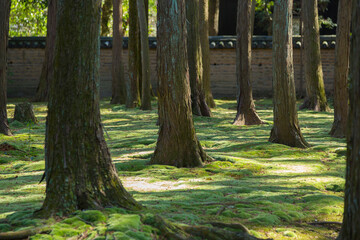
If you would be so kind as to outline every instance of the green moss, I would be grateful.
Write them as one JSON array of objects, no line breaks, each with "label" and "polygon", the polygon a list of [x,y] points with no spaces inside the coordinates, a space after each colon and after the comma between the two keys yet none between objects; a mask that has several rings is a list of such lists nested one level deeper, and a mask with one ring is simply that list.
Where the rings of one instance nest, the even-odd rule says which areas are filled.
[{"label": "green moss", "polygon": [[31,237],[30,236],[30,240],[52,240],[55,238],[50,235],[41,234],[37,234],[35,235]]},{"label": "green moss", "polygon": [[232,211],[230,210],[225,210],[221,215],[228,217],[238,217],[238,215]]},{"label": "green moss", "polygon": [[297,236],[294,232],[290,231],[287,231],[283,232],[283,235],[287,237],[296,238]]},{"label": "green moss", "polygon": [[151,235],[151,234],[145,232],[133,231],[126,231],[126,234],[134,239],[139,240],[152,240]]},{"label": "green moss", "polygon": [[95,224],[95,223],[104,222],[106,221],[106,216],[101,212],[97,210],[86,210],[88,211],[83,211],[77,214],[78,217],[82,220],[86,222],[89,222]]},{"label": "green moss", "polygon": [[184,213],[182,214],[169,214],[168,217],[169,219],[174,221],[177,222],[182,222],[190,224],[194,224],[198,222],[201,219],[198,216],[190,213]]},{"label": "green moss", "polygon": [[0,224],[0,232],[7,232],[12,230],[12,229],[11,225],[7,224]]},{"label": "green moss", "polygon": [[114,238],[112,239],[121,240],[134,240],[134,239],[123,232],[115,232],[112,234],[110,235]]},{"label": "green moss", "polygon": [[139,215],[134,215],[130,214],[126,215],[120,214],[114,214],[110,215],[108,220],[107,223],[108,231],[125,231],[130,229],[134,229],[139,230],[141,224],[140,217]]},{"label": "green moss", "polygon": [[270,226],[274,226],[280,223],[280,220],[278,216],[271,214],[261,214],[249,220],[251,222],[259,225]]},{"label": "green moss", "polygon": [[127,212],[126,210],[122,208],[113,207],[111,208],[107,208],[104,210],[108,215],[118,213],[122,214],[126,214]]},{"label": "green moss", "polygon": [[11,121],[10,124],[9,123],[11,129],[15,129],[22,128],[26,126],[27,125],[16,120],[13,121]]}]

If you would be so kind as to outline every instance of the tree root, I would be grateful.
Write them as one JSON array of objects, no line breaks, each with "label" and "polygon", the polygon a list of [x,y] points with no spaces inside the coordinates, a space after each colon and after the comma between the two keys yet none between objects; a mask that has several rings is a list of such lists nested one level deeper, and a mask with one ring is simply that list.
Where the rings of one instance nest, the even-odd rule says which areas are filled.
[{"label": "tree root", "polygon": [[332,221],[328,222],[326,221],[323,221],[319,222],[312,222],[307,224],[312,225],[340,225],[341,227],[342,223],[340,222],[330,222]]},{"label": "tree root", "polygon": [[10,240],[25,239],[29,238],[31,236],[41,233],[49,233],[51,232],[50,228],[46,227],[40,227],[42,228],[37,228],[12,232],[14,231],[8,232],[0,233],[0,240]]}]

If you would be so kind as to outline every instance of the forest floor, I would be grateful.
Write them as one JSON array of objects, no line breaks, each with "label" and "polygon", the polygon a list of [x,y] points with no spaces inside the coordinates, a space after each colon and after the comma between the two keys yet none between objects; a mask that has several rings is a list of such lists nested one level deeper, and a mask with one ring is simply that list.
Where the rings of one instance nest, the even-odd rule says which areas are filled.
[{"label": "forest floor", "polygon": [[[333,113],[318,113],[310,111],[299,111],[300,124],[303,134],[312,147],[307,149],[298,149],[276,144],[270,144],[268,140],[272,124],[272,104],[270,99],[256,100],[257,110],[262,119],[266,121],[266,125],[238,127],[231,124],[236,114],[236,101],[217,100],[212,118],[194,117],[197,134],[206,152],[216,160],[202,168],[189,169],[155,165],[147,165],[155,147],[158,133],[156,105],[153,111],[129,110],[122,106],[108,104],[108,101],[102,101],[101,108],[102,118],[106,131],[105,137],[111,152],[113,160],[123,184],[136,200],[146,207],[140,214],[156,214],[175,222],[197,225],[209,222],[242,223],[249,229],[252,235],[261,238],[288,239],[336,239],[340,225],[309,224],[326,221],[342,222],[344,180],[346,147],[345,140],[332,138],[328,134],[332,126]],[[139,213],[127,212],[120,209],[109,209],[102,212],[80,212],[69,218],[57,223],[54,219],[46,220],[34,219],[31,213],[40,208],[44,199],[45,182],[39,184],[44,168],[44,146],[46,103],[34,103],[34,110],[40,122],[36,125],[27,125],[17,122],[11,122],[13,137],[0,136],[0,181],[0,232],[28,229],[44,225],[51,227],[45,233],[36,235],[33,239],[82,239],[86,238],[91,239],[108,234],[107,239],[155,239],[154,230],[139,223]],[[13,117],[14,105],[21,100],[11,100],[8,106],[9,117]],[[16,148],[15,150],[3,144],[5,142]],[[123,222],[116,222],[120,215]],[[129,225],[123,229],[121,224]]]}]

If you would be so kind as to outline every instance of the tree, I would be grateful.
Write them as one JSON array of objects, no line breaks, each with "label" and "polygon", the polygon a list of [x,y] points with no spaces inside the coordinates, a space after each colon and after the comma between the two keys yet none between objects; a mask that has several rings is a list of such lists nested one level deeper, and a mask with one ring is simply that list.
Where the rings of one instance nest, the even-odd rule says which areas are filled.
[{"label": "tree", "polygon": [[294,79],[293,56],[292,33],[292,0],[276,0],[274,4],[273,47],[273,83],[274,119],[274,125],[271,131],[269,142],[284,144],[293,147],[306,148],[308,145],[304,139],[299,126],[296,108],[296,99]]},{"label": "tree", "polygon": [[112,12],[113,5],[113,1],[111,0],[104,0],[104,3],[102,7],[101,24],[101,36],[106,36],[110,34],[110,32],[109,23]]},{"label": "tree", "polygon": [[201,46],[202,58],[202,66],[203,85],[205,96],[205,100],[207,104],[210,108],[214,108],[215,104],[211,89],[210,68],[210,58],[209,35],[209,30],[208,5],[209,1],[207,0],[200,0],[199,3],[199,22],[200,26],[199,26]]},{"label": "tree", "polygon": [[205,116],[211,116],[211,113],[205,99],[205,95],[203,83],[203,68],[201,46],[200,38],[199,33],[199,0],[186,0],[186,8],[187,30],[188,34],[187,39],[187,45],[189,68],[189,74],[191,91],[192,109],[194,115]]},{"label": "tree", "polygon": [[113,0],[113,37],[112,60],[112,95],[111,104],[126,104],[126,89],[124,73],[123,58],[122,60],[123,52],[123,39],[122,16],[122,0]]},{"label": "tree", "polygon": [[341,240],[348,240],[359,239],[360,233],[360,210],[359,206],[360,192],[360,136],[359,134],[360,120],[359,116],[360,112],[360,38],[360,0],[353,0],[352,31],[351,47],[350,60],[350,72],[351,70],[349,89],[350,102],[347,141],[347,153],[346,176],[344,206],[344,213],[342,227],[338,239]]},{"label": "tree", "polygon": [[209,35],[212,36],[216,36],[218,35],[219,27],[219,0],[208,0],[209,2],[208,12],[209,14]]},{"label": "tree", "polygon": [[49,92],[50,84],[53,78],[54,64],[55,45],[56,31],[56,0],[49,0],[48,4],[47,27],[46,45],[45,50],[45,56],[40,77],[39,82],[34,99],[35,102],[40,102],[47,101]]},{"label": "tree", "polygon": [[332,128],[330,134],[334,137],[345,137],[346,133],[346,128],[348,116],[348,78],[349,66],[350,44],[350,32],[351,18],[352,0],[340,0],[338,8],[338,15],[337,32],[335,52],[336,55],[334,80],[334,120]]},{"label": "tree", "polygon": [[55,50],[55,59],[54,80],[50,90],[46,130],[45,155],[46,197],[42,207],[37,214],[44,217],[54,216],[59,214],[66,215],[76,210],[87,209],[101,209],[105,207],[117,206],[129,209],[139,209],[140,206],[123,187],[119,179],[115,168],[111,161],[110,154],[103,135],[102,125],[100,120],[99,97],[99,87],[100,19],[101,1],[85,0],[81,1],[65,0],[58,0],[57,11],[57,34]]},{"label": "tree", "polygon": [[143,110],[151,110],[151,90],[150,69],[149,48],[148,33],[148,29],[146,9],[144,2],[144,0],[137,0],[138,13],[139,21],[140,35],[141,67],[141,78],[142,82],[141,108]]},{"label": "tree", "polygon": [[185,0],[158,0],[157,32],[158,34],[157,56],[158,56],[157,68],[159,83],[158,95],[159,115],[159,121],[160,129],[155,152],[151,160],[151,164],[162,164],[171,165],[179,167],[194,167],[201,166],[207,161],[207,157],[201,146],[199,141],[196,136],[192,116],[190,93],[186,44],[186,25]]},{"label": "tree", "polygon": [[11,4],[11,0],[2,0],[0,3],[0,133],[7,135],[12,135],[8,124],[7,113],[7,86],[6,82],[7,54],[6,55],[7,49],[8,40],[9,24],[10,8]]},{"label": "tree", "polygon": [[251,65],[252,27],[253,26],[252,21],[252,0],[238,1],[237,35],[236,54],[237,52],[236,60],[237,82],[238,91],[237,96],[237,113],[236,117],[234,121],[234,125],[255,125],[262,124],[262,121],[256,112],[253,98],[252,93]]},{"label": "tree", "polygon": [[320,42],[319,28],[318,9],[318,0],[302,0],[302,17],[304,25],[304,67],[305,71],[306,93],[306,97],[300,109],[310,109],[316,111],[328,111],[329,109],[326,98],[323,79],[323,74],[321,61]]}]

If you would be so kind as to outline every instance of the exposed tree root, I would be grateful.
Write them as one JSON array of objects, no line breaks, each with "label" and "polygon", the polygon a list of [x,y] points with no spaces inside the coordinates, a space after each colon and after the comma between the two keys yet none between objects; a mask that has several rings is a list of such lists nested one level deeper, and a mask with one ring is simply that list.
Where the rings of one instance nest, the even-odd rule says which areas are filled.
[{"label": "exposed tree root", "polygon": [[314,99],[306,98],[305,99],[303,103],[300,107],[299,109],[301,110],[306,109],[321,112],[329,112],[330,110],[326,101],[321,101],[320,99],[312,98]]},{"label": "exposed tree root", "polygon": [[344,138],[346,137],[346,133],[347,129],[346,128],[346,124],[345,124],[340,121],[335,119],[331,130],[329,134],[333,137],[338,138]]},{"label": "exposed tree root", "polygon": [[341,227],[342,223],[340,222],[330,222],[332,221],[328,222],[326,221],[323,221],[319,222],[312,222],[307,224],[312,225],[340,225]]},{"label": "exposed tree root", "polygon": [[31,236],[41,233],[49,233],[52,231],[47,227],[43,227],[41,228],[37,228],[25,230],[20,231],[10,232],[0,233],[0,240],[10,240],[25,239],[29,238]]}]

